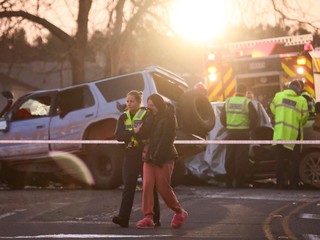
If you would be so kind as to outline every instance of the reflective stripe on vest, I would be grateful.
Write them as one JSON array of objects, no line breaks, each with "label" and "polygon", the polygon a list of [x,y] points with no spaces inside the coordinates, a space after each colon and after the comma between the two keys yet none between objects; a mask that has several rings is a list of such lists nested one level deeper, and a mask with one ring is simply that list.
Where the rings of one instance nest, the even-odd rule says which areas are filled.
[{"label": "reflective stripe on vest", "polygon": [[226,100],[225,108],[226,112],[227,119],[226,124],[227,122],[227,129],[249,129],[249,109],[248,105],[250,101],[250,100],[245,97],[241,96],[235,96]]},{"label": "reflective stripe on vest", "polygon": [[137,127],[140,123],[141,125],[142,120],[145,115],[147,111],[146,109],[139,109],[135,114],[133,118],[131,120],[131,116],[129,111],[126,111],[127,118],[125,122],[125,129],[131,131],[132,131],[134,127]]},{"label": "reflective stripe on vest", "polygon": [[[308,117],[308,112],[307,103],[303,96],[298,96],[292,89],[288,89],[283,91],[276,94],[271,104],[270,105],[270,109],[275,116],[275,122],[274,129],[273,140],[296,140],[300,134],[300,139],[303,139],[303,127]],[[283,144],[283,146],[287,148],[292,150],[296,144]]]},{"label": "reflective stripe on vest", "polygon": [[[124,123],[125,125],[125,130],[131,131],[140,124],[142,123],[142,120],[147,112],[147,110],[145,109],[139,109],[135,114],[133,118],[131,119],[130,113],[129,111],[125,111],[127,118]],[[133,135],[131,138],[131,142],[134,142],[136,140]]]}]

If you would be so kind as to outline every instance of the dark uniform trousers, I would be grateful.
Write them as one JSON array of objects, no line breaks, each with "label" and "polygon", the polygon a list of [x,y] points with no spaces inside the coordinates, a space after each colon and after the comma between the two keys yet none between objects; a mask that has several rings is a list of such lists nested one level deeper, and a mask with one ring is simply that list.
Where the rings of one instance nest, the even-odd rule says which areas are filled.
[{"label": "dark uniform trousers", "polygon": [[[227,187],[233,187],[233,180],[237,181],[236,182],[236,187],[243,187],[245,179],[245,173],[247,169],[248,165],[248,161],[249,145],[247,144],[228,144],[226,150],[226,157],[225,161],[226,177],[227,177],[226,181]],[[228,133],[227,140],[249,140],[249,129],[228,129]]]},{"label": "dark uniform trousers", "polygon": [[[276,170],[277,186],[281,188],[282,187],[286,187],[288,184],[287,180],[289,179],[290,181],[290,185],[293,187],[298,187],[298,184],[300,180],[299,177],[300,152],[301,146],[302,145],[296,144],[293,150],[288,149],[283,146],[283,145],[280,144],[273,146],[274,150],[274,155],[276,163]],[[289,175],[286,179],[286,176],[289,169]]]},{"label": "dark uniform trousers", "polygon": [[[143,163],[141,159],[142,157],[142,147],[134,147],[132,148],[127,148],[123,164],[122,172],[124,188],[119,213],[119,217],[129,220],[130,218],[132,208],[137,184],[137,180],[139,176],[142,172],[142,165]],[[159,222],[160,216],[160,209],[158,195],[156,191],[154,191],[154,212],[155,214],[153,218],[155,222]]]}]

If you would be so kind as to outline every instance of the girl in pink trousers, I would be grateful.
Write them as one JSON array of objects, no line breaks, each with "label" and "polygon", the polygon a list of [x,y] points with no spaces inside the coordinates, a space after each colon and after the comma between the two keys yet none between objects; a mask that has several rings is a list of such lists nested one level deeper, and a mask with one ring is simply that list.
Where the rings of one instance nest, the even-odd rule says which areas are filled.
[{"label": "girl in pink trousers", "polygon": [[174,146],[174,142],[176,135],[176,120],[174,108],[171,104],[165,103],[162,97],[157,94],[153,94],[148,97],[147,103],[149,111],[151,112],[139,130],[140,137],[148,140],[148,150],[144,152],[143,159],[143,183],[142,206],[142,210],[145,217],[136,224],[136,228],[154,228],[153,216],[154,214],[153,210],[154,202],[153,189],[155,187],[168,207],[175,213],[170,224],[172,228],[177,228],[181,227],[189,215],[181,206],[171,186],[171,178],[174,166],[174,162],[178,155]]}]

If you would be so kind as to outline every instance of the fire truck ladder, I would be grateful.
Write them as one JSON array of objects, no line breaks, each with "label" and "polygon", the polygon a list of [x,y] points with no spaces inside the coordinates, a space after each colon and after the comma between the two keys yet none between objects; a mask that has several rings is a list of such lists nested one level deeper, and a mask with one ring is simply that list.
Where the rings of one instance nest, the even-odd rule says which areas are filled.
[{"label": "fire truck ladder", "polygon": [[252,48],[256,46],[257,44],[266,43],[281,43],[287,46],[302,45],[313,41],[313,37],[312,34],[304,34],[306,35],[291,36],[272,38],[264,39],[251,41],[247,41],[230,43],[215,45],[210,46],[210,48],[221,47],[229,48],[231,50],[243,49],[248,48]]}]

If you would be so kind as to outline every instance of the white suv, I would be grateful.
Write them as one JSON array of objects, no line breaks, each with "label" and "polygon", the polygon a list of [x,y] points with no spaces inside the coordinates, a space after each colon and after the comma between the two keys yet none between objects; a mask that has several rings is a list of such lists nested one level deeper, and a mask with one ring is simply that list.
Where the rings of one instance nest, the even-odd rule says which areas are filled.
[{"label": "white suv", "polygon": [[[143,92],[144,104],[150,94],[157,92],[176,106],[178,123],[178,138],[183,139],[194,139],[195,135],[204,137],[213,127],[215,122],[214,114],[210,104],[206,97],[195,91],[189,91],[186,83],[182,78],[164,69],[157,67],[150,67],[142,71],[110,78],[98,80],[66,88],[31,92],[23,96],[12,104],[12,96],[7,91],[3,94],[8,100],[8,104],[1,114],[0,127],[0,140],[53,140],[48,143],[10,143],[0,144],[0,179],[13,187],[21,187],[25,185],[26,175],[38,176],[46,173],[46,178],[37,178],[37,181],[47,179],[48,175],[61,177],[65,175],[74,179],[85,173],[85,169],[89,170],[93,178],[94,187],[107,189],[118,187],[121,183],[121,172],[123,149],[122,145],[116,144],[85,144],[77,142],[55,143],[54,140],[113,140],[117,119],[122,114],[126,96],[129,91],[135,89]],[[183,158],[187,156],[186,147],[180,145],[180,152]],[[68,157],[71,154],[77,158]]]}]

